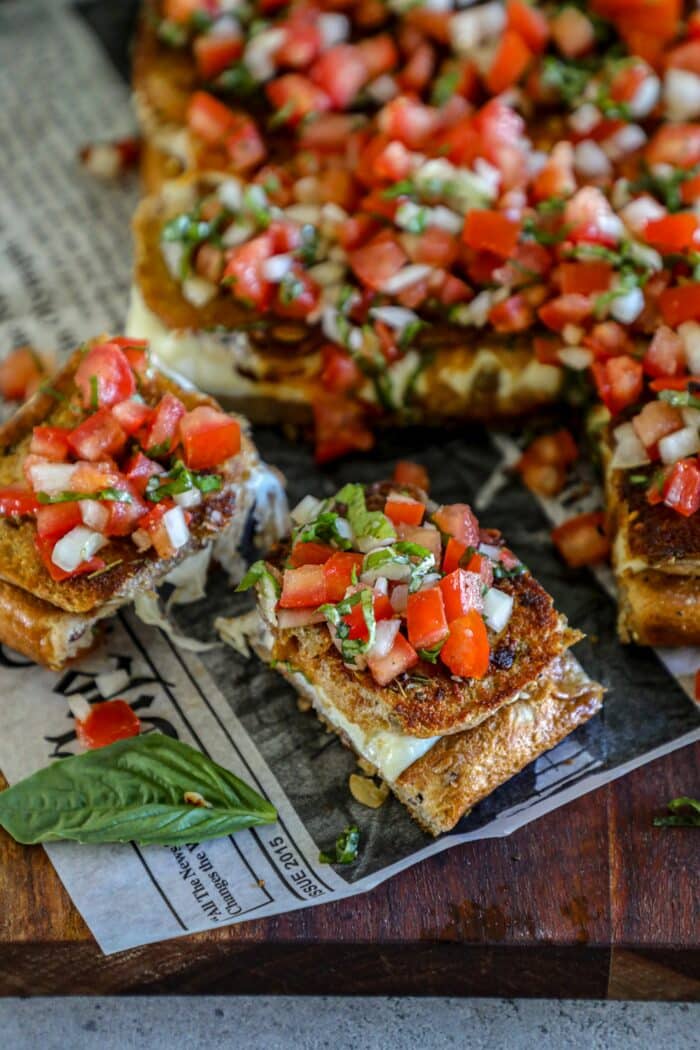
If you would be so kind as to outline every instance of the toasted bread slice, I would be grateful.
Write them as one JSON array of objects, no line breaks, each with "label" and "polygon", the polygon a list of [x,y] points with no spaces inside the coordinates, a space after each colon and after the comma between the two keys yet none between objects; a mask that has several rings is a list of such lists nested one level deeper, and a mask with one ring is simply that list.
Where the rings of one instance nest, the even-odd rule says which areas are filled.
[{"label": "toasted bread slice", "polygon": [[[323,393],[320,378],[322,367],[321,347],[328,341],[319,326],[254,313],[236,301],[226,288],[221,288],[209,302],[197,307],[184,296],[181,283],[170,273],[161,249],[162,226],[172,217],[193,207],[201,193],[225,179],[225,175],[192,173],[166,184],[160,192],[142,201],[134,217],[135,259],[135,284],[127,327],[129,335],[148,337],[158,358],[201,387],[248,413],[253,420],[295,422],[311,419],[311,402]],[[564,375],[560,368],[537,361],[527,337],[501,337],[443,322],[432,324],[417,335],[410,352],[388,367],[387,380],[398,406],[409,382],[413,390],[408,410],[380,408],[374,386],[369,380],[357,394],[371,412],[387,422],[404,421],[439,423],[447,421],[490,420],[523,415],[558,399]]]},{"label": "toasted bread slice", "polygon": [[[605,474],[606,511],[612,538],[612,562],[618,589],[618,633],[622,641],[646,645],[673,647],[700,644],[700,603],[698,599],[698,579],[700,575],[700,521],[697,514],[686,517],[661,503],[652,506],[646,498],[647,484],[633,484],[629,471],[613,469],[610,442],[607,437],[601,447]],[[640,468],[630,473],[652,477],[653,468]]]},{"label": "toasted bread slice", "polygon": [[[152,548],[140,552],[130,538],[112,537],[101,552],[106,568],[100,572],[59,581],[51,579],[36,548],[36,527],[35,520],[0,517],[0,593],[4,597],[0,617],[0,640],[40,662],[58,668],[71,656],[92,643],[95,623],[156,584],[189,555],[224,536],[227,555],[237,547],[254,506],[261,465],[255,448],[243,428],[241,452],[222,465],[222,488],[207,495],[197,507],[192,508],[188,541],[172,558],[160,559]],[[0,429],[0,487],[24,482],[23,467],[35,425],[74,427],[80,420],[74,376],[83,351],[77,351],[43,391],[36,394]],[[154,404],[166,391],[177,395],[189,411],[199,405],[217,406],[211,398],[176,383],[156,370],[140,387],[145,402]]]}]

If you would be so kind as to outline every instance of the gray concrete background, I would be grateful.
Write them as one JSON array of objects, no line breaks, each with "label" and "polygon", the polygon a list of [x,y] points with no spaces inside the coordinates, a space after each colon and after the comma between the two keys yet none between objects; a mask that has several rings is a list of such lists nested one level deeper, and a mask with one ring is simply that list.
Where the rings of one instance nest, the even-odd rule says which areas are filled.
[{"label": "gray concrete background", "polygon": [[560,1050],[564,1047],[586,1050],[626,1050],[662,1047],[666,1050],[696,1050],[700,1045],[700,1005],[677,1003],[617,1003],[540,1000],[296,997],[151,997],[0,1000],[0,1047],[5,1050],[126,1050],[237,1047],[253,1050],[346,1050],[401,1050],[418,1046],[421,1050],[467,1047],[471,1050]]}]

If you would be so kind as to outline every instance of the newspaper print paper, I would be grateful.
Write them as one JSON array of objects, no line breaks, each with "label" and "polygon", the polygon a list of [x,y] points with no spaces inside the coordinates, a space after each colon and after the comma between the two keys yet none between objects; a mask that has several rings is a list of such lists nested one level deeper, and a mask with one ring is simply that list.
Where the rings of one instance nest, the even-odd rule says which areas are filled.
[{"label": "newspaper print paper", "polygon": [[[92,703],[118,694],[129,699],[147,731],[169,732],[202,750],[261,790],[278,807],[279,823],[218,841],[172,850],[158,847],[50,845],[47,852],[68,891],[105,953],[361,893],[421,858],[462,842],[505,834],[647,761],[700,738],[700,715],[689,698],[691,676],[700,661],[696,652],[656,653],[619,646],[614,633],[614,605],[606,577],[565,569],[547,543],[549,520],[561,520],[597,496],[583,478],[558,500],[541,505],[500,469],[516,452],[505,435],[492,440],[479,429],[456,434],[414,430],[384,435],[372,456],[317,470],[307,449],[292,446],[272,429],[259,429],[255,435],[263,456],[286,473],[292,503],[309,490],[326,495],[346,481],[375,479],[389,474],[397,457],[412,457],[429,467],[436,500],[474,500],[486,524],[504,529],[511,544],[588,639],[576,648],[580,661],[609,688],[604,712],[483,802],[452,833],[434,841],[422,833],[393,798],[375,812],[356,804],[346,786],[355,758],[309,714],[299,712],[291,688],[273,671],[222,646],[196,657],[175,648],[164,634],[123,613],[111,624],[102,649],[61,676],[36,668],[9,651],[0,653],[0,766],[10,783],[77,749],[68,698],[78,693]],[[97,332],[122,327],[130,277],[130,219],[138,192],[134,182],[102,184],[81,173],[74,161],[78,148],[88,140],[114,138],[134,132],[127,91],[107,56],[123,56],[132,5],[13,0],[0,5],[0,291],[0,354],[23,341],[63,352]],[[176,610],[181,629],[211,639],[214,617],[244,611],[251,599],[235,595],[217,578],[207,600]],[[350,821],[361,826],[362,848],[357,864],[335,869],[317,859]],[[102,30],[102,44],[90,26]]]}]

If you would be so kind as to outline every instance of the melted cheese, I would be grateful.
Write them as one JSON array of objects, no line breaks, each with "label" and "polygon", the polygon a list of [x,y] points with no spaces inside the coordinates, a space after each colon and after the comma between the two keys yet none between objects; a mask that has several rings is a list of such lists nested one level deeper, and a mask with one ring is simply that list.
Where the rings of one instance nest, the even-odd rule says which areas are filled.
[{"label": "melted cheese", "polygon": [[[530,393],[549,396],[555,398],[561,385],[563,371],[555,366],[541,363],[534,358],[524,367],[514,370],[508,368],[491,348],[482,347],[475,355],[471,365],[453,368],[448,365],[439,369],[438,380],[451,388],[461,398],[468,399],[475,383],[483,372],[491,372],[498,376],[498,397],[501,402],[507,403],[523,393]],[[416,387],[419,393],[423,392],[420,378]]]}]

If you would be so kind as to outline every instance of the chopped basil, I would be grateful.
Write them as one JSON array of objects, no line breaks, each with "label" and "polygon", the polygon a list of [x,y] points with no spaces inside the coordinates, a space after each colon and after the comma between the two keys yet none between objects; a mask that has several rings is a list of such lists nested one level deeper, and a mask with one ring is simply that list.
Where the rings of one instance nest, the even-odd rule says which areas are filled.
[{"label": "chopped basil", "polygon": [[643,192],[648,192],[662,202],[669,211],[675,212],[687,207],[681,196],[681,187],[683,183],[695,177],[700,171],[700,165],[687,169],[676,168],[662,174],[652,170],[644,164],[642,173],[637,179],[630,183],[629,189],[632,195]]},{"label": "chopped basil", "polygon": [[163,457],[169,454],[171,449],[171,439],[167,439],[162,442],[154,445],[146,449],[150,458],[158,458]]},{"label": "chopped basil", "polygon": [[229,92],[238,96],[246,97],[258,90],[259,85],[244,62],[237,62],[221,73],[216,79],[215,84],[222,92]]},{"label": "chopped basil", "polygon": [[639,474],[631,474],[627,477],[629,482],[634,485],[646,485],[649,479],[647,475]]},{"label": "chopped basil", "polygon": [[181,460],[177,460],[171,469],[166,474],[155,474],[148,479],[145,490],[146,499],[153,502],[157,502],[166,497],[186,492],[196,488],[203,493],[218,491],[222,488],[222,475],[199,473],[189,470]]},{"label": "chopped basil", "polygon": [[46,505],[64,503],[86,500],[133,503],[132,495],[127,491],[109,487],[92,493],[86,493],[67,491],[56,494],[50,494],[43,492],[37,492],[37,501],[41,504]]},{"label": "chopped basil", "polygon": [[164,43],[172,47],[183,47],[187,42],[188,36],[186,28],[182,25],[164,18],[159,22],[157,32],[158,38]]},{"label": "chopped basil", "polygon": [[368,511],[366,507],[364,488],[359,484],[346,484],[335,496],[336,503],[347,504],[347,516],[352,530],[355,537],[373,537],[379,539],[393,539],[397,536],[393,525],[388,517],[380,511]]},{"label": "chopped basil", "polygon": [[86,579],[94,579],[106,574],[119,565],[122,564],[124,559],[119,558],[109,563],[87,575]]},{"label": "chopped basil", "polygon": [[460,72],[458,68],[452,68],[446,70],[439,75],[434,84],[431,96],[431,105],[439,107],[445,105],[454,95],[460,79]]},{"label": "chopped basil", "polygon": [[296,111],[296,102],[292,99],[290,99],[268,119],[268,128],[272,130],[284,124],[286,124],[289,118],[293,117]]},{"label": "chopped basil", "polygon": [[338,513],[328,510],[323,510],[314,520],[298,528],[294,534],[294,542],[320,542],[333,544],[342,550],[349,550],[352,545],[347,535],[339,529],[338,522],[344,521]]},{"label": "chopped basil", "polygon": [[47,382],[39,385],[39,391],[51,397],[57,401],[66,401],[67,399],[66,395],[61,392]]},{"label": "chopped basil", "polygon": [[259,560],[251,565],[236,589],[237,592],[243,592],[248,590],[263,580],[270,582],[277,597],[281,595],[281,587],[279,582],[263,560]]},{"label": "chopped basil", "polygon": [[90,375],[90,407],[96,411],[99,407],[99,383],[97,375]]},{"label": "chopped basil", "polygon": [[[374,644],[376,637],[376,622],[374,614],[374,598],[372,590],[368,587],[353,594],[336,604],[325,604],[320,607],[319,611],[323,613],[328,623],[334,627],[341,644],[341,654],[345,663],[354,664],[356,656],[366,653]],[[343,618],[351,613],[353,608],[359,603],[368,633],[366,639],[353,639],[349,638],[350,626]]]},{"label": "chopped basil", "polygon": [[[410,567],[409,593],[413,593],[419,590],[427,573],[435,569],[435,559],[433,554],[426,548],[418,544],[401,541],[389,546],[373,551],[366,555],[363,564],[363,572],[381,570],[382,566],[392,563]],[[410,559],[417,558],[417,562]]]},{"label": "chopped basil", "polygon": [[435,664],[446,641],[448,636],[446,635],[442,640],[433,647],[429,649],[419,649],[418,654],[421,659],[431,663]]},{"label": "chopped basil", "polygon": [[428,326],[427,322],[417,319],[408,324],[402,329],[398,338],[398,345],[400,349],[404,350],[408,348],[418,333]]},{"label": "chopped basil", "polygon": [[408,196],[416,193],[416,187],[415,182],[411,179],[405,179],[399,181],[392,186],[382,191],[382,197],[386,199],[392,199],[401,196]]},{"label": "chopped basil", "polygon": [[333,864],[349,864],[356,861],[360,842],[360,831],[356,825],[348,825],[335,842],[332,853],[323,851],[319,853],[319,862]]},{"label": "chopped basil", "polygon": [[683,407],[700,408],[700,397],[696,396],[688,389],[680,391],[678,390],[664,390],[660,391],[658,397],[664,401],[675,407]]},{"label": "chopped basil", "polygon": [[283,276],[279,286],[279,296],[280,302],[284,305],[290,305],[301,297],[304,292],[304,283],[292,270]]},{"label": "chopped basil", "polygon": [[258,225],[266,230],[271,220],[271,214],[267,195],[263,187],[259,185],[254,184],[246,187],[243,194],[243,207],[253,218]]},{"label": "chopped basil", "polygon": [[668,816],[654,818],[653,825],[659,827],[700,827],[700,800],[688,797],[679,797],[672,800],[667,804]]},{"label": "chopped basil", "polygon": [[162,231],[162,239],[167,242],[180,242],[184,249],[180,266],[180,276],[183,280],[188,276],[194,251],[204,242],[217,240],[218,232],[225,220],[230,217],[230,213],[224,210],[210,221],[201,220],[198,207],[194,211],[182,213],[174,217],[165,224]]},{"label": "chopped basil", "polygon": [[296,253],[303,263],[307,266],[313,265],[318,260],[319,244],[319,232],[317,228],[311,224],[307,223],[302,226],[300,231],[302,242]]},{"label": "chopped basil", "polygon": [[512,579],[529,571],[523,563],[519,563],[509,570],[502,563],[498,562],[493,564],[493,576],[495,580]]},{"label": "chopped basil", "polygon": [[594,64],[589,61],[583,61],[565,60],[549,55],[544,58],[542,70],[542,78],[543,84],[557,92],[564,102],[571,106],[576,105],[582,98],[594,71]]}]

